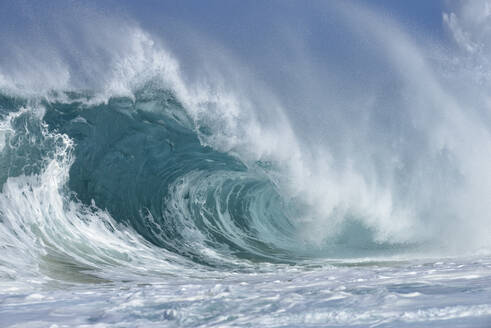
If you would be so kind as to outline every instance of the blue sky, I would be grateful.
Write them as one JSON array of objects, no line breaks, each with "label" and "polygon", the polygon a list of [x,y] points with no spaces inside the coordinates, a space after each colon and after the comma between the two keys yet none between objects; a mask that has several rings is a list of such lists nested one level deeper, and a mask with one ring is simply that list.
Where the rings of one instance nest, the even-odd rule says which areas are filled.
[{"label": "blue sky", "polygon": [[[294,13],[297,17],[308,17],[317,14],[311,9],[320,6],[325,6],[330,2],[322,1],[243,1],[236,0],[228,1],[180,1],[176,0],[160,1],[154,0],[132,1],[125,0],[121,1],[110,0],[108,1],[91,1],[92,5],[102,11],[119,13],[134,17],[145,27],[157,30],[166,28],[177,22],[198,28],[219,38],[231,38],[237,35],[247,35],[263,28],[269,17],[285,15]],[[441,28],[441,14],[444,9],[444,0],[414,0],[410,1],[372,0],[353,0],[348,2],[363,4],[376,9],[413,28],[426,30],[430,33],[437,33]],[[22,29],[26,21],[18,19],[20,15],[26,17],[33,16],[44,11],[49,12],[56,12],[58,7],[75,8],[84,6],[87,2],[76,0],[67,2],[63,1],[49,1],[41,3],[22,0],[18,1],[10,0],[0,3],[0,15],[2,28]]]},{"label": "blue sky", "polygon": [[[442,39],[446,37],[442,22],[442,13],[445,9],[443,0],[430,0],[394,1],[388,0],[320,1],[242,1],[238,0],[226,1],[164,1],[149,0],[145,1],[113,1],[96,4],[111,12],[116,8],[134,18],[145,29],[161,37],[186,64],[186,58],[190,58],[189,62],[197,62],[193,46],[189,47],[189,43],[195,43],[197,38],[203,42],[211,41],[233,53],[233,56],[253,67],[257,67],[257,74],[261,75],[268,68],[260,66],[268,57],[280,62],[283,56],[285,63],[291,60],[287,54],[292,53],[292,38],[301,39],[311,57],[320,62],[324,56],[336,57],[340,60],[349,61],[357,42],[346,38],[346,24],[358,24],[352,21],[346,22],[339,18],[335,10],[330,10],[331,4],[352,3],[367,7],[384,17],[388,17],[402,26],[407,34],[417,39],[424,38]],[[344,48],[338,46],[344,43]]]},{"label": "blue sky", "polygon": [[[149,28],[157,30],[161,30],[178,22],[198,29],[217,38],[231,43],[242,38],[260,38],[262,33],[267,32],[269,21],[284,18],[288,20],[304,19],[313,21],[319,19],[317,7],[329,7],[329,1],[241,1],[237,0],[227,1],[162,1],[149,0],[145,1],[139,1],[113,2],[114,6],[106,4],[108,8],[119,7],[128,12]],[[376,11],[388,16],[414,30],[422,30],[433,35],[439,35],[442,30],[442,12],[445,8],[443,0],[414,0],[410,1],[372,0],[355,0],[351,3],[357,3],[372,8]],[[326,34],[325,30],[311,30],[312,33]]]},{"label": "blue sky", "polygon": [[[272,73],[267,71],[270,66],[269,60],[274,60],[278,65],[274,65],[276,72],[281,71],[281,62],[285,67],[291,59],[293,37],[300,39],[304,44],[309,57],[318,62],[323,61],[326,55],[342,62],[350,62],[358,41],[346,38],[346,23],[339,19],[336,12],[330,9],[331,4],[339,4],[347,1],[332,2],[326,1],[180,1],[164,1],[149,0],[145,1],[123,1],[95,2],[97,7],[101,7],[110,12],[118,11],[134,19],[145,29],[161,37],[178,56],[184,65],[192,65],[199,62],[197,52],[193,48],[197,39],[203,42],[212,42],[232,53],[234,57],[247,64],[260,78],[268,80]],[[414,0],[410,1],[372,0],[355,0],[350,3],[368,7],[382,16],[388,17],[402,25],[407,34],[415,38],[434,38],[439,39],[445,37],[442,21],[442,13],[445,9],[443,0]],[[280,80],[286,77],[279,75]]]},{"label": "blue sky", "polygon": [[[442,37],[442,11],[444,11],[444,0],[422,0],[402,1],[381,0],[323,1],[241,1],[237,0],[225,1],[180,1],[176,0],[162,1],[153,0],[133,1],[83,1],[75,0],[67,2],[63,1],[49,1],[40,3],[32,1],[13,1],[3,1],[0,5],[0,26],[3,30],[20,31],[31,28],[36,29],[52,20],[55,15],[63,16],[64,9],[76,10],[88,3],[102,13],[121,15],[133,18],[145,29],[162,36],[170,43],[182,37],[178,30],[187,29],[196,31],[238,52],[245,51],[252,44],[261,46],[275,37],[275,30],[288,25],[301,29],[308,29],[308,36],[312,39],[329,37],[336,17],[323,17],[328,10],[320,13],[318,8],[327,8],[332,4],[347,2],[356,3],[372,8],[376,11],[401,23],[410,31],[435,37]],[[36,15],[42,16],[43,12],[52,14],[49,20],[36,20]]]},{"label": "blue sky", "polygon": [[[165,44],[168,49],[177,56],[182,67],[191,74],[205,64],[227,66],[219,57],[232,58],[244,66],[259,81],[290,94],[305,80],[305,76],[297,78],[301,64],[314,66],[312,74],[321,76],[330,74],[342,79],[345,74],[347,82],[335,81],[343,90],[343,83],[349,83],[350,78],[362,79],[367,76],[384,74],[379,69],[385,66],[378,51],[377,40],[371,40],[372,35],[357,36],[351,31],[352,27],[363,29],[363,24],[350,17],[340,17],[339,12],[331,8],[346,3],[368,8],[382,17],[394,21],[411,37],[419,41],[428,38],[440,40],[446,37],[442,22],[442,13],[445,9],[443,0],[429,0],[395,1],[387,0],[317,1],[246,1],[234,0],[190,1],[168,0],[118,1],[114,0],[102,1],[50,1],[44,2],[11,0],[0,2],[0,39],[13,39],[16,46],[36,42],[43,44],[53,43],[64,39],[64,31],[76,30],[79,16],[95,14],[105,17],[117,16],[135,22]],[[74,16],[72,26],[59,25],[60,20],[71,21],[70,16]],[[64,52],[72,51],[63,46],[57,49]],[[77,40],[71,40],[72,44],[78,44]],[[298,78],[297,84],[290,82]],[[335,71],[340,67],[343,73]],[[90,6],[89,12],[83,9]],[[289,101],[295,104],[295,98]],[[298,65],[294,70],[291,65]]]}]

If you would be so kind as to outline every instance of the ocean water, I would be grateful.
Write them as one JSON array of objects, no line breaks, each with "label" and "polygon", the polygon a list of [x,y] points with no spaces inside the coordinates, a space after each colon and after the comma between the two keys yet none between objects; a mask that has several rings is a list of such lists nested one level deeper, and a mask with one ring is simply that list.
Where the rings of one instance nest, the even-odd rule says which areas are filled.
[{"label": "ocean water", "polygon": [[[85,9],[83,16],[66,8],[56,32],[41,24],[43,31],[42,43],[19,44],[15,31],[7,29],[1,35],[9,47],[0,48],[0,248],[0,327],[491,327],[491,174],[491,122],[489,114],[489,1],[455,4],[442,13],[447,40],[419,39],[393,20],[354,3],[324,8],[326,17],[337,16],[345,39],[336,51],[354,53],[347,62],[340,59],[326,78],[314,55],[303,54],[302,60],[289,61],[290,86],[271,80],[259,81],[225,51],[219,56],[238,76],[213,68],[214,53],[204,59],[208,70],[189,73],[189,60],[169,51],[156,35],[118,15],[99,17],[95,8]],[[259,64],[278,68],[268,61]],[[312,65],[305,74],[305,61]]]}]

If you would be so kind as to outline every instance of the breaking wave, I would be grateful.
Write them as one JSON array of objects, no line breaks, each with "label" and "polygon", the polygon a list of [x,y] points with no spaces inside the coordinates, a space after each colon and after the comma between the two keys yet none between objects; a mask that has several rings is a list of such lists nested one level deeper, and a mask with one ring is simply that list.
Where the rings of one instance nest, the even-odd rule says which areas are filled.
[{"label": "breaking wave", "polygon": [[[1,275],[15,279],[17,275],[71,276],[89,271],[94,274],[83,279],[123,279],[140,273],[178,274],[185,270],[196,273],[196,267],[224,270],[251,269],[259,263],[309,263],[323,259],[424,254],[428,252],[467,252],[489,248],[489,205],[484,196],[491,192],[491,177],[488,172],[491,144],[489,129],[480,115],[485,110],[466,89],[459,89],[469,66],[449,77],[430,65],[418,46],[396,28],[390,33],[368,12],[357,12],[369,32],[351,31],[351,38],[356,41],[368,32],[378,42],[376,51],[369,45],[365,51],[387,64],[397,83],[389,92],[357,95],[357,86],[341,101],[327,100],[321,124],[311,115],[319,109],[292,110],[266,89],[253,93],[222,83],[217,75],[212,83],[185,79],[176,59],[147,33],[131,24],[111,25],[86,24],[84,35],[99,31],[88,52],[79,58],[56,52],[49,65],[23,51],[24,65],[6,65],[5,58],[0,67],[0,181],[1,185],[0,206]],[[464,49],[474,61],[479,59],[486,45],[460,37]],[[453,13],[443,16],[451,31],[459,37],[462,27]],[[116,28],[126,37],[115,39],[111,31]],[[431,59],[446,67],[448,57]],[[94,54],[103,52],[103,60],[96,62]],[[452,91],[461,90],[458,102]],[[344,108],[349,99],[354,104]]]}]

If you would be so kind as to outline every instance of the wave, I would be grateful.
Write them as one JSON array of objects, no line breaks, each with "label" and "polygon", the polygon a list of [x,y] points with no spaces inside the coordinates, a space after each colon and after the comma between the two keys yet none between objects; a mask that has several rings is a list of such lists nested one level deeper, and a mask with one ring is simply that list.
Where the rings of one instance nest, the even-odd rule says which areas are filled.
[{"label": "wave", "polygon": [[[346,101],[327,107],[325,126],[312,119],[315,108],[296,113],[265,89],[251,93],[221,84],[217,74],[215,83],[193,82],[184,76],[177,61],[145,31],[126,22],[118,27],[127,38],[114,38],[110,32],[117,27],[106,24],[86,55],[68,60],[58,53],[55,68],[29,57],[30,67],[45,67],[34,72],[11,68],[0,71],[0,182],[3,186],[0,201],[1,275],[15,279],[15,275],[35,275],[48,270],[50,276],[62,275],[67,265],[83,279],[124,279],[140,273],[177,274],[188,268],[242,269],[246,270],[260,263],[308,263],[321,259],[420,254],[430,251],[472,251],[489,247],[489,229],[483,226],[489,212],[479,195],[491,191],[484,152],[491,141],[489,130],[478,116],[454,99],[450,91],[457,85],[429,67],[419,48],[397,28],[389,34],[372,14],[350,8],[350,15],[361,19],[385,51],[384,57],[398,80],[401,97],[390,96],[386,90],[380,95],[370,97],[346,97],[358,104],[363,102],[362,110],[340,109]],[[444,16],[452,30],[458,30],[455,14]],[[461,40],[472,53],[477,47],[468,40]],[[357,40],[366,32],[354,31],[350,37]],[[93,61],[99,51],[105,54],[102,62]],[[102,22],[85,27],[92,33]],[[86,275],[88,269],[99,274]],[[124,272],[113,267],[125,267]]]},{"label": "wave", "polygon": [[[36,244],[41,242],[43,257],[64,254],[86,265],[93,265],[94,259],[84,258],[95,254],[113,252],[129,242],[120,236],[112,234],[121,229],[131,231],[132,237],[149,249],[155,250],[154,246],[204,265],[222,267],[235,258],[253,261],[294,262],[307,257],[306,242],[298,237],[299,222],[295,220],[300,211],[275,181],[278,177],[272,163],[258,161],[250,163],[230,154],[218,151],[199,141],[210,135],[210,127],[192,120],[170,90],[153,89],[150,85],[136,93],[134,98],[110,98],[107,103],[87,106],[87,97],[77,93],[64,94],[64,102],[42,100],[38,105],[27,105],[27,100],[3,96],[1,106],[8,109],[3,121],[3,146],[1,160],[3,169],[2,218],[7,230],[3,236],[9,238],[4,242],[17,251],[20,242],[27,251],[37,250]],[[111,262],[124,255],[119,251],[102,260]],[[103,243],[91,245],[97,239],[92,233],[101,235]]]}]

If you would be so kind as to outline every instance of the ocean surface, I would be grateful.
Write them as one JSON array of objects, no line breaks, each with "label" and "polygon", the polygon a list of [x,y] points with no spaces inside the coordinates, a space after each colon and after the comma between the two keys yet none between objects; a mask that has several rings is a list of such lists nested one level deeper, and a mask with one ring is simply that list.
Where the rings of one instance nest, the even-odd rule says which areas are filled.
[{"label": "ocean surface", "polygon": [[[76,16],[82,46],[74,44],[69,33],[48,42],[40,53],[32,51],[39,44],[0,48],[0,204],[0,327],[461,327],[491,327],[491,165],[491,124],[487,53],[489,49],[488,16],[474,20],[488,1],[478,1],[443,12],[443,21],[456,44],[445,49],[415,40],[392,20],[379,20],[371,10],[350,5],[335,10],[348,26],[364,23],[364,30],[347,32],[347,42],[362,50],[358,56],[373,64],[349,69],[350,63],[329,84],[311,71],[305,79],[293,81],[295,95],[280,86],[268,89],[228,58],[228,68],[241,76],[186,74],[178,55],[173,55],[151,34],[135,23],[101,20],[89,15]],[[297,78],[305,73],[298,62],[288,66]],[[367,32],[377,45],[363,43]],[[307,97],[311,106],[297,107]],[[379,75],[373,67],[385,67]]]}]

